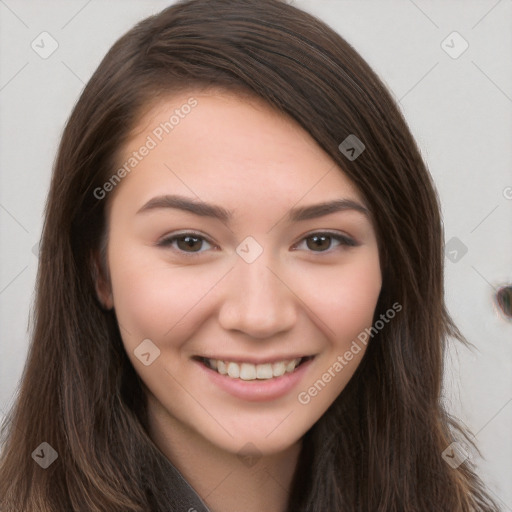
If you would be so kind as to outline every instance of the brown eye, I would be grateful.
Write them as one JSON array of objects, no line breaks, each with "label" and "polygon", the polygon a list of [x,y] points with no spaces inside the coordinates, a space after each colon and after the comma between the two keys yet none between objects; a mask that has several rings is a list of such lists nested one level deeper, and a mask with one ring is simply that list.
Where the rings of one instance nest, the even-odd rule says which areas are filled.
[{"label": "brown eye", "polygon": [[[192,233],[181,233],[183,234],[174,235],[166,238],[157,243],[158,246],[163,247],[170,247],[180,254],[193,255],[202,253],[206,249],[211,248],[211,244],[202,236]],[[203,244],[207,244],[206,248]]]},{"label": "brown eye", "polygon": [[315,233],[304,238],[297,247],[299,247],[305,240],[306,248],[310,251],[319,253],[322,252],[328,252],[337,246],[357,246],[358,244],[350,238],[340,234],[328,233]]},{"label": "brown eye", "polygon": [[324,251],[330,248],[332,240],[331,236],[325,235],[314,235],[307,238],[307,244],[306,242],[308,248],[314,251]]},{"label": "brown eye", "polygon": [[176,238],[177,246],[180,250],[196,252],[200,250],[202,245],[202,239],[198,237],[186,235],[181,237]]}]

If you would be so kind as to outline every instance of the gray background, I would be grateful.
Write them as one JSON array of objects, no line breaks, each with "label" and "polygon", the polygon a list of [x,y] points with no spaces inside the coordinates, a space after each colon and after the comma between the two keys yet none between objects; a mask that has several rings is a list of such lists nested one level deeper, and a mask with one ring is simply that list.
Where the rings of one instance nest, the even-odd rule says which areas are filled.
[{"label": "gray background", "polygon": [[[397,98],[437,185],[442,202],[447,248],[458,251],[454,261],[446,258],[446,299],[450,312],[468,339],[477,347],[472,352],[454,345],[448,355],[445,385],[448,407],[472,430],[483,457],[471,453],[485,481],[506,511],[512,510],[512,439],[512,324],[499,314],[492,299],[496,286],[512,281],[512,29],[512,1],[336,0],[296,1],[292,3],[322,18],[351,43],[373,67]],[[0,420],[13,401],[26,357],[29,337],[28,324],[38,262],[36,247],[42,226],[42,215],[58,141],[65,122],[84,85],[112,43],[135,23],[169,5],[170,1],[37,1],[0,0],[0,243]],[[46,31],[58,42],[58,49],[45,60],[31,48],[31,43],[42,45],[40,33]],[[441,44],[453,31],[458,31],[470,47],[456,59],[444,51],[459,52],[464,42],[451,37]],[[50,48],[50,39],[45,39],[44,48]]]}]

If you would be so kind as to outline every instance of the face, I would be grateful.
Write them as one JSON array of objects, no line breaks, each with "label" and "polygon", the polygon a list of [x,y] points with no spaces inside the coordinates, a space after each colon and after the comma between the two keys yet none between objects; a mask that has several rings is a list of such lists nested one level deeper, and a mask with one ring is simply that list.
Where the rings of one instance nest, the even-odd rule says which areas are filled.
[{"label": "face", "polygon": [[263,454],[277,453],[295,444],[323,414],[348,383],[365,352],[365,345],[357,341],[358,334],[370,327],[382,283],[376,235],[361,195],[334,162],[296,122],[270,109],[267,104],[222,92],[177,95],[158,104],[142,119],[122,155],[120,166],[128,162],[115,187],[107,185],[109,236],[108,249],[109,283],[98,291],[107,305],[114,307],[127,355],[147,388],[150,419],[164,428],[207,441],[221,449],[235,454],[250,441]]}]

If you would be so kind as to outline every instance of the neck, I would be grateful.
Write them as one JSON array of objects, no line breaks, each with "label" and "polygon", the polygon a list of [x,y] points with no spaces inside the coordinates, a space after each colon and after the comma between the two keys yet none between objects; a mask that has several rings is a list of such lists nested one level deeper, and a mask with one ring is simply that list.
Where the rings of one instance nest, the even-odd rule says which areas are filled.
[{"label": "neck", "polygon": [[262,512],[286,512],[293,477],[303,442],[299,441],[282,452],[251,459],[242,458],[236,453],[228,452],[211,443],[196,432],[179,424],[166,413],[158,414],[150,406],[148,413],[149,435],[162,452],[181,473],[212,512]]}]

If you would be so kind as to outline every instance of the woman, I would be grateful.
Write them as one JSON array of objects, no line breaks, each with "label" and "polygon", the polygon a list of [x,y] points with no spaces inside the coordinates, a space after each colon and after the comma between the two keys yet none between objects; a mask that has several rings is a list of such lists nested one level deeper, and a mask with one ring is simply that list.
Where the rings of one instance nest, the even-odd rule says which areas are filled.
[{"label": "woman", "polygon": [[138,24],[113,46],[84,90],[64,130],[48,198],[37,286],[35,328],[18,400],[10,415],[0,472],[1,510],[48,511],[302,511],[497,511],[456,440],[464,433],[440,404],[444,346],[449,335],[465,341],[447,313],[443,300],[443,234],[436,191],[404,119],[378,77],[344,40],[316,18],[280,1],[193,0],[175,5]]}]

